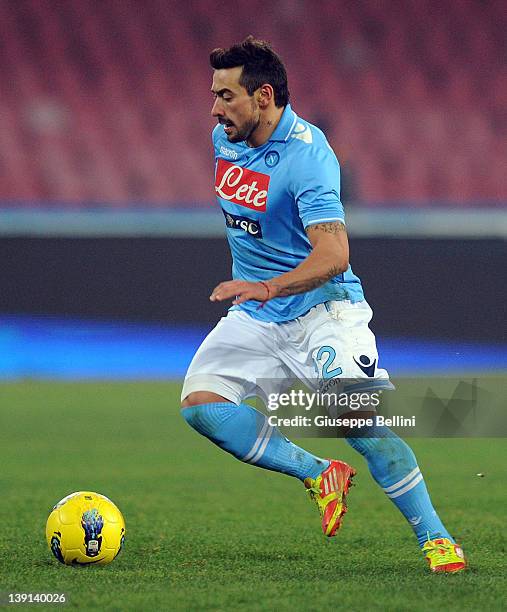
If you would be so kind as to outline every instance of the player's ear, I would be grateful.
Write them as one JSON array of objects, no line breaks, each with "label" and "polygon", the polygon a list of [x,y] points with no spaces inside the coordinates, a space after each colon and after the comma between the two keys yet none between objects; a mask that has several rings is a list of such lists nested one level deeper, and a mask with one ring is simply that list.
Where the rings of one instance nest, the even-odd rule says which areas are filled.
[{"label": "player's ear", "polygon": [[263,84],[257,91],[257,102],[260,108],[265,109],[269,104],[272,99],[274,99],[274,92],[273,87],[269,84]]}]

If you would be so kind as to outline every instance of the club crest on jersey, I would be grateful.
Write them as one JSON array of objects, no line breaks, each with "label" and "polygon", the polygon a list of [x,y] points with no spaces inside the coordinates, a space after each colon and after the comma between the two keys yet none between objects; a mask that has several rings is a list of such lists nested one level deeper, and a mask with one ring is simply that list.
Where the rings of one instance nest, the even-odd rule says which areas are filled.
[{"label": "club crest on jersey", "polygon": [[217,196],[223,199],[259,212],[265,212],[266,210],[270,176],[256,171],[246,169],[222,159],[218,159],[215,182],[215,189]]},{"label": "club crest on jersey", "polygon": [[280,157],[277,151],[269,151],[265,156],[265,162],[268,167],[273,167],[279,163]]}]

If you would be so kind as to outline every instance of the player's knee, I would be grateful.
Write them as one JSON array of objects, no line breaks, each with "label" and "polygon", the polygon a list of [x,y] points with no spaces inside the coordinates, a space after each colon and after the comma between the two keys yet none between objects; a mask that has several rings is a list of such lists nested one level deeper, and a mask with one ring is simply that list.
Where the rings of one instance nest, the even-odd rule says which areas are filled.
[{"label": "player's knee", "polygon": [[201,405],[205,404],[229,402],[230,401],[223,397],[211,392],[205,391],[198,391],[196,392],[192,392],[187,396],[184,399],[181,404],[182,408]]},{"label": "player's knee", "polygon": [[200,391],[189,394],[182,403],[181,415],[190,427],[214,442],[220,445],[217,436],[217,432],[220,428],[236,411],[231,409],[236,406],[219,395],[208,392]]}]

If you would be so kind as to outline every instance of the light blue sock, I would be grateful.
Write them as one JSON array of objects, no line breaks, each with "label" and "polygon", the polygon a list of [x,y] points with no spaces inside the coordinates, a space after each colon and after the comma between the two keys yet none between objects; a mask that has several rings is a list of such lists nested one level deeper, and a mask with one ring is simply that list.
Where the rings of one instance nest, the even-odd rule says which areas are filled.
[{"label": "light blue sock", "polygon": [[366,458],[372,476],[412,526],[420,546],[424,544],[428,538],[433,539],[440,537],[446,537],[455,542],[444,526],[432,505],[428,492],[414,454],[408,445],[391,430],[384,426],[374,426],[363,432],[364,437],[358,438],[347,438],[347,442],[356,450]]},{"label": "light blue sock", "polygon": [[198,405],[182,409],[182,414],[189,425],[223,449],[242,461],[268,469],[290,475],[303,480],[308,477],[315,478],[329,466],[329,461],[315,456],[294,444],[281,434],[277,428],[269,425],[267,417],[247,404],[238,405],[223,402]]}]

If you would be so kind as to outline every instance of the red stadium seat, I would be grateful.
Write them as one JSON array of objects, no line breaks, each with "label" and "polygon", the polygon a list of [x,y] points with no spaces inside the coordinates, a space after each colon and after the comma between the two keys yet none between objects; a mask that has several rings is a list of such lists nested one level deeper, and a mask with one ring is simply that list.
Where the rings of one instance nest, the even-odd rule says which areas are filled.
[{"label": "red stadium seat", "polygon": [[[244,18],[253,12],[250,0],[239,0],[233,6],[226,0],[188,0],[184,3],[155,0],[51,1],[0,2],[0,77],[3,83],[0,92],[0,199],[6,201],[52,201],[72,206],[125,205],[161,206],[207,204],[211,199],[212,169],[210,143],[211,71],[206,61],[211,47],[229,45],[250,33],[252,23]],[[445,3],[432,0],[404,3],[370,0],[359,3],[325,0],[314,6],[287,0],[266,4],[255,13],[255,34],[271,40],[287,64],[295,111],[322,127],[354,181],[351,197],[364,203],[401,202],[417,205],[434,200],[463,204],[470,200],[493,204],[507,198],[501,162],[507,127],[502,113],[507,104],[507,74],[503,65],[507,17],[501,0],[483,3],[467,0]]]}]

